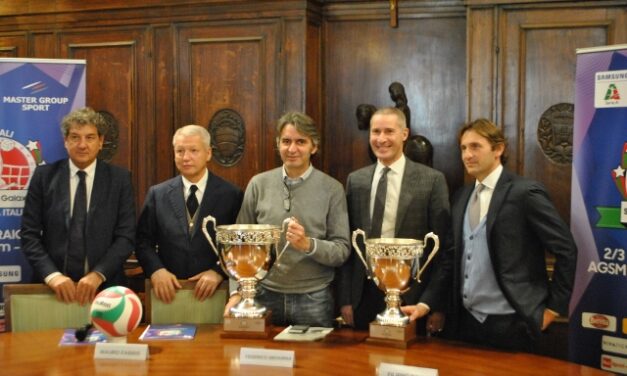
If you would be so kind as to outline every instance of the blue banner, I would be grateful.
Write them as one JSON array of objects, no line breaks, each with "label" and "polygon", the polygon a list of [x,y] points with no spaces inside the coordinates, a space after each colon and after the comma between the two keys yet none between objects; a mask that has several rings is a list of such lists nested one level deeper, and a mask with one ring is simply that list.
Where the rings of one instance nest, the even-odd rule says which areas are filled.
[{"label": "blue banner", "polygon": [[2,284],[28,282],[31,278],[32,271],[20,248],[19,232],[23,207],[30,179],[36,166],[56,161],[67,156],[60,128],[61,119],[72,110],[85,106],[85,60],[18,59],[0,58],[0,331],[4,331],[4,307],[2,293]]},{"label": "blue banner", "polygon": [[573,157],[571,227],[579,250],[575,284],[570,306],[570,323],[569,338],[570,360],[616,373],[627,374],[627,187],[626,183],[627,167],[627,45],[577,50],[577,57]]}]

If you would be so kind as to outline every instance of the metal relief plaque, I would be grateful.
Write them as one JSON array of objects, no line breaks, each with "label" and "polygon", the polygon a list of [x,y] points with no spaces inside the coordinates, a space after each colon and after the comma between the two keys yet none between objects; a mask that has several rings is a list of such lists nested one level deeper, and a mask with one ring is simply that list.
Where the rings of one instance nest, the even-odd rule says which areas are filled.
[{"label": "metal relief plaque", "polygon": [[117,120],[114,115],[109,112],[105,110],[96,111],[104,118],[107,129],[104,136],[104,141],[102,150],[99,152],[98,157],[108,162],[110,162],[117,152],[119,141],[119,124]]},{"label": "metal relief plaque", "polygon": [[544,154],[553,162],[557,164],[572,164],[573,125],[574,121],[574,105],[570,103],[559,103],[548,108],[542,115],[538,125],[537,136],[538,142]]},{"label": "metal relief plaque", "polygon": [[213,158],[218,164],[228,167],[237,164],[243,155],[245,142],[245,125],[243,119],[236,111],[229,109],[221,109],[215,113],[209,124],[209,131],[211,135],[211,144],[213,152]]}]

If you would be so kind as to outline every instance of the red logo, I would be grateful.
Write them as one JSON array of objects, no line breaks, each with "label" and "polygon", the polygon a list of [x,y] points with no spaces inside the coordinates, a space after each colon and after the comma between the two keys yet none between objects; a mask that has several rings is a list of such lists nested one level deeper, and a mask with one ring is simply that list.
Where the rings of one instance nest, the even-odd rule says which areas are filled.
[{"label": "red logo", "polygon": [[611,358],[607,357],[602,357],[602,367],[607,368],[611,368],[612,366],[612,362]]},{"label": "red logo", "polygon": [[596,314],[590,317],[590,325],[591,325],[596,328],[601,329],[605,329],[609,327],[609,320],[606,316],[598,314]]}]

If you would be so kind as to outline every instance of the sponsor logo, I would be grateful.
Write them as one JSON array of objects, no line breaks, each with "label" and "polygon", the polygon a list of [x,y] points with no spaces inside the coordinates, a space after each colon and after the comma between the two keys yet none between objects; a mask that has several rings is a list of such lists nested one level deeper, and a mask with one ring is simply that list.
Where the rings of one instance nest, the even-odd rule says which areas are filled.
[{"label": "sponsor logo", "polygon": [[582,312],[581,323],[582,327],[590,329],[607,331],[610,332],[616,332],[617,326],[617,321],[616,317],[600,313],[590,312]]},{"label": "sponsor logo", "polygon": [[4,266],[0,266],[0,282],[5,283],[20,282],[22,274],[21,267],[20,265],[8,265]]},{"label": "sponsor logo", "polygon": [[601,369],[617,373],[623,374],[627,374],[627,358],[612,356],[605,354],[601,354]]},{"label": "sponsor logo", "polygon": [[604,329],[608,328],[609,324],[609,319],[603,315],[597,314],[590,316],[590,325],[591,325],[596,328],[603,329]]}]

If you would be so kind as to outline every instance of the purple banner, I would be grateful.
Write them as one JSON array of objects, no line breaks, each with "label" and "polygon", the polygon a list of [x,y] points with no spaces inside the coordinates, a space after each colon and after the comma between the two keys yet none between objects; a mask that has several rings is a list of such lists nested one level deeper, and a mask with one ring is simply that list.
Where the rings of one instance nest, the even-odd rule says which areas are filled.
[{"label": "purple banner", "polygon": [[0,331],[4,331],[4,306],[1,287],[6,283],[28,282],[31,278],[32,271],[20,248],[19,232],[24,201],[31,176],[37,165],[50,163],[67,156],[63,143],[60,127],[61,119],[75,108],[85,107],[85,60],[14,59],[0,58]]},{"label": "purple banner", "polygon": [[627,167],[627,45],[577,50],[577,62],[573,154],[571,229],[578,247],[578,259],[575,284],[570,306],[569,352],[571,361],[622,374],[627,374],[627,187],[626,183]]}]

